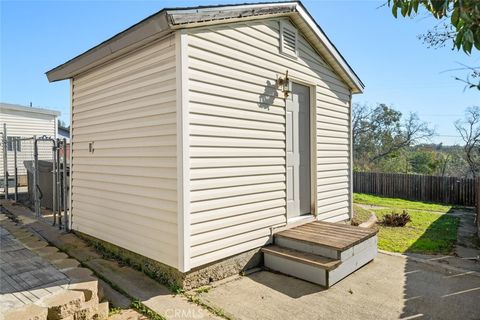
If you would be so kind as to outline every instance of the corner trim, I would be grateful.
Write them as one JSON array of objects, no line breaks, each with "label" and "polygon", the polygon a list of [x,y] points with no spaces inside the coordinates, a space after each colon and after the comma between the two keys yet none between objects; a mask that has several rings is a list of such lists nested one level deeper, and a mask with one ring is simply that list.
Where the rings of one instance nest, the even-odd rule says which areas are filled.
[{"label": "corner trim", "polygon": [[175,35],[176,67],[176,79],[177,129],[177,193],[178,197],[177,201],[178,215],[177,225],[178,231],[178,269],[182,272],[190,271],[190,171],[190,158],[189,151],[190,145],[189,141],[188,96],[188,34],[182,30],[178,30]]},{"label": "corner trim", "polygon": [[[68,220],[69,224],[68,229],[72,231],[73,221],[73,201],[72,196],[73,184],[72,186],[73,178],[72,180],[73,174],[73,147],[74,143],[73,139],[74,137],[73,116],[74,94],[74,78],[70,78],[70,139],[69,146],[70,150],[69,155],[69,162],[70,172],[69,179],[68,204],[69,206],[67,214],[69,214],[69,218]],[[66,148],[63,152],[66,153]]]},{"label": "corner trim", "polygon": [[350,91],[349,110],[349,218],[352,219],[353,217],[353,136],[352,115],[352,90]]}]

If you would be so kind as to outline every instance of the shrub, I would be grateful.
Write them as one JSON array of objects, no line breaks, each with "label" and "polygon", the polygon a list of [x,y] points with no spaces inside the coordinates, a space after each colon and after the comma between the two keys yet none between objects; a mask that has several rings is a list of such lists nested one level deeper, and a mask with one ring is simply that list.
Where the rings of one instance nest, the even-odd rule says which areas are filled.
[{"label": "shrub", "polygon": [[384,215],[381,224],[385,226],[396,227],[403,227],[409,222],[411,222],[411,218],[409,214],[406,210],[403,210],[403,212],[399,214],[400,213],[393,212],[389,214]]}]

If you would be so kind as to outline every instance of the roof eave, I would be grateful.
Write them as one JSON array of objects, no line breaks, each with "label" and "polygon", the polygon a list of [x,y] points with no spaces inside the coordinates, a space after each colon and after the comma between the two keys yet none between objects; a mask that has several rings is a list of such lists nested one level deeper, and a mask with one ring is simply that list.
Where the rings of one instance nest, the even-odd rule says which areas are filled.
[{"label": "roof eave", "polygon": [[35,107],[31,107],[20,105],[5,103],[0,103],[0,111],[3,110],[7,110],[21,112],[25,112],[39,114],[50,115],[55,117],[59,117],[61,114],[61,112],[56,110],[47,109]]},{"label": "roof eave", "polygon": [[313,39],[321,54],[325,55],[327,61],[348,85],[353,93],[362,93],[365,86],[323,31],[300,2],[290,1],[285,2],[203,7],[180,9],[165,9],[143,20],[126,30],[114,36],[82,54],[51,70],[46,73],[49,82],[71,78],[87,70],[99,65],[124,53],[140,47],[153,40],[161,38],[176,30],[216,24],[230,23],[239,21],[269,18],[280,16],[298,17],[302,19],[315,37]]},{"label": "roof eave", "polygon": [[[322,53],[331,57],[329,62],[349,86],[353,93],[362,93],[364,88],[363,83],[313,18],[308,12],[300,1],[290,1],[288,2],[266,3],[250,4],[244,5],[205,7],[207,8],[181,10],[177,9],[167,10],[167,15],[169,19],[171,29],[174,30],[199,27],[218,24],[230,23],[247,20],[262,19],[283,16],[293,17],[297,15],[306,22],[308,26],[316,36],[319,44],[323,48]],[[222,10],[228,8],[228,13]]]},{"label": "roof eave", "polygon": [[309,27],[316,35],[328,53],[333,59],[333,66],[340,74],[349,85],[353,93],[362,93],[365,87],[363,83],[350,66],[334,45],[319,26],[300,2],[298,2],[297,6],[297,10],[302,19],[306,22]]},{"label": "roof eave", "polygon": [[98,45],[81,54],[57,67],[46,72],[47,79],[51,82],[68,79],[78,74],[101,64],[108,60],[115,58],[127,51],[133,50],[142,46],[149,42],[167,35],[171,30],[167,18],[165,10],[163,10],[145,19],[126,30],[110,38]]}]

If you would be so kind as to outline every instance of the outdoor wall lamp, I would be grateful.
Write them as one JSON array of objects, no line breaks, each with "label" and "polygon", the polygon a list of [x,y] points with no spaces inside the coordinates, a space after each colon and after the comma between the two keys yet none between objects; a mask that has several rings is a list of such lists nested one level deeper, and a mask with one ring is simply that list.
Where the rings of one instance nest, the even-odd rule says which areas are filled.
[{"label": "outdoor wall lamp", "polygon": [[289,95],[291,91],[291,82],[288,76],[288,71],[287,69],[284,77],[278,76],[277,77],[277,87],[283,92],[285,100]]}]

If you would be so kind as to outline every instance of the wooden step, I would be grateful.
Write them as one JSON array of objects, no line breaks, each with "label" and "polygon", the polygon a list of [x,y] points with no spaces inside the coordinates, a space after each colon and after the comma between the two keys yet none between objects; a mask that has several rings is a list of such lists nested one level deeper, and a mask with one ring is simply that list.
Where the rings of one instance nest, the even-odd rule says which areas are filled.
[{"label": "wooden step", "polygon": [[377,231],[378,230],[372,229],[361,228],[349,225],[316,221],[277,233],[276,232],[275,237],[279,237],[286,238],[310,244],[324,247],[339,251],[344,251],[376,235]]},{"label": "wooden step", "polygon": [[329,286],[328,274],[329,272],[324,266],[332,266],[331,259],[319,257],[313,258],[310,256],[301,255],[293,250],[289,249],[288,253],[280,249],[274,246],[276,248],[264,248],[262,249],[264,256],[264,263],[266,267],[272,270],[291,276],[327,287]]},{"label": "wooden step", "polygon": [[354,226],[323,222],[312,222],[274,234],[274,245],[263,248],[265,266],[273,270],[327,287],[331,286],[374,259],[377,253],[377,243],[376,230],[360,228]]},{"label": "wooden step", "polygon": [[270,245],[261,249],[263,253],[271,254],[277,256],[302,263],[322,268],[322,269],[329,270],[335,269],[341,262],[340,260],[336,260],[329,258],[309,253],[282,247],[274,245]]}]

